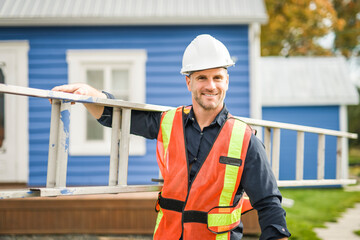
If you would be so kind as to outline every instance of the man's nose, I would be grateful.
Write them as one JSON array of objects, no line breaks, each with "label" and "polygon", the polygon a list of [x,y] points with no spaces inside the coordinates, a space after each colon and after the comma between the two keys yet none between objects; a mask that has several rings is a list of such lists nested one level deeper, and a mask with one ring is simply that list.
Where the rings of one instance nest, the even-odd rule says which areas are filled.
[{"label": "man's nose", "polygon": [[216,89],[216,85],[214,80],[213,79],[209,79],[208,81],[207,88],[210,90],[212,90]]}]

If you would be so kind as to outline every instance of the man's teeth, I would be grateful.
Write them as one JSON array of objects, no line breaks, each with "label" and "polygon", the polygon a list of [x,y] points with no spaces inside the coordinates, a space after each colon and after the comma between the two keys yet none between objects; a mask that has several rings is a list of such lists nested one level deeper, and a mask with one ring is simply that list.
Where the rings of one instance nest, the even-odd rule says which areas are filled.
[{"label": "man's teeth", "polygon": [[216,94],[203,94],[206,96],[216,96]]}]

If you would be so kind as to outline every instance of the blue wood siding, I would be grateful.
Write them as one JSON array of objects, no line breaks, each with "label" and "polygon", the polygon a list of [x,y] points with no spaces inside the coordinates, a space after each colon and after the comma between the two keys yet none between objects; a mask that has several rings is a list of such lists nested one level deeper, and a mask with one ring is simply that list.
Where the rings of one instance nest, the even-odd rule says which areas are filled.
[{"label": "blue wood siding", "polygon": [[[335,130],[339,130],[339,106],[316,106],[312,107],[263,107],[263,119],[267,120],[283,122],[323,128]],[[288,130],[281,130],[280,167],[280,180],[291,180],[295,179],[296,173],[296,132]],[[318,136],[317,134],[305,133],[304,172],[304,179],[317,179],[317,152]],[[325,178],[336,178],[336,137],[326,136],[325,139]]]},{"label": "blue wood siding", "polygon": [[[44,89],[50,89],[57,85],[68,83],[66,56],[67,49],[146,49],[148,56],[146,68],[146,103],[176,106],[190,104],[190,94],[186,89],[184,77],[180,75],[181,63],[183,51],[193,38],[199,34],[206,33],[210,34],[222,41],[228,48],[232,56],[237,58],[236,68],[230,68],[230,88],[227,96],[226,103],[231,112],[235,115],[249,116],[249,71],[248,48],[248,26],[242,25],[233,25],[229,26],[154,26],[114,27],[18,27],[0,28],[0,40],[28,40],[30,45],[29,58],[29,87]],[[50,116],[50,105],[46,99],[29,98],[30,173],[30,186],[45,185],[46,177]],[[68,185],[107,185],[109,156],[95,157],[78,157],[70,156],[68,167]],[[139,157],[130,157],[128,184],[150,184],[150,179],[158,176],[155,152],[156,141],[147,140],[147,155]]]}]

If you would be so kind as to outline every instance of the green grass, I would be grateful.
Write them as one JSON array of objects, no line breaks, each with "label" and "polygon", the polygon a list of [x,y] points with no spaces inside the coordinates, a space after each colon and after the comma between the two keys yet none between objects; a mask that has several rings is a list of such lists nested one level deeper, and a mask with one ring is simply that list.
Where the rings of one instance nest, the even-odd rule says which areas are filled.
[{"label": "green grass", "polygon": [[358,231],[354,231],[354,235],[355,234],[359,236],[360,236],[360,230],[356,230]]},{"label": "green grass", "polygon": [[354,176],[360,178],[360,149],[358,148],[354,148],[354,147],[350,149],[349,154],[349,172],[351,176]]},{"label": "green grass", "polygon": [[351,165],[360,164],[360,149],[358,148],[351,148],[349,152],[349,164]]},{"label": "green grass", "polygon": [[289,230],[292,235],[291,239],[296,240],[319,240],[314,231],[313,230],[314,228],[323,227],[325,222],[335,222],[336,220],[345,209],[353,206],[355,202],[360,202],[360,192],[346,192],[342,189],[328,189],[324,188],[316,189],[295,189],[283,188],[281,191],[283,197],[291,199],[295,201],[294,207],[289,208],[285,208],[288,217],[286,217]]}]

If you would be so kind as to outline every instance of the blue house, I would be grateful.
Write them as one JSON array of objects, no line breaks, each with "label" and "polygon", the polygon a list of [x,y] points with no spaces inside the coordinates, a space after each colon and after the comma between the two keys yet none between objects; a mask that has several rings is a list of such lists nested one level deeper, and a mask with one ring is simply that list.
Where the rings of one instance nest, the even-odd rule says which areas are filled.
[{"label": "blue house", "polygon": [[[259,34],[260,25],[268,20],[263,0],[230,0],[216,1],[210,0],[187,1],[167,0],[33,0],[2,0],[0,4],[0,65],[5,77],[5,83],[9,84],[49,90],[58,85],[76,82],[85,82],[95,87],[112,93],[118,98],[131,101],[171,106],[190,104],[190,93],[186,90],[185,79],[180,74],[182,55],[186,47],[195,36],[205,33],[212,35],[226,44],[237,65],[229,69],[230,77],[230,87],[226,100],[226,105],[234,115],[255,118],[261,118],[261,104],[258,91],[259,87],[257,68],[260,47]],[[48,100],[5,95],[5,109],[2,114],[5,118],[5,137],[0,149],[0,182],[14,182],[25,183],[31,186],[45,186],[46,180],[51,107]],[[110,144],[110,130],[101,126],[87,114],[82,105],[76,104],[72,109],[67,185],[107,185],[108,179]],[[156,141],[134,137],[131,139],[128,184],[152,184],[150,179],[158,176],[155,148]]]},{"label": "blue house", "polygon": [[[344,58],[340,57],[261,57],[262,115],[262,119],[267,120],[330,129],[334,130],[347,131],[347,105],[359,104],[359,97],[356,88],[351,81],[348,66]],[[281,131],[280,154],[280,180],[294,180],[296,171],[296,132],[288,130]],[[317,145],[318,139],[316,134],[305,134],[304,171],[304,179],[316,179],[317,175]],[[336,178],[336,137],[326,136],[325,155],[325,179]],[[348,152],[347,140],[343,140],[344,158],[347,158]],[[348,165],[342,166],[343,177],[347,178],[348,172]],[[343,163],[347,164],[347,159]]]}]

